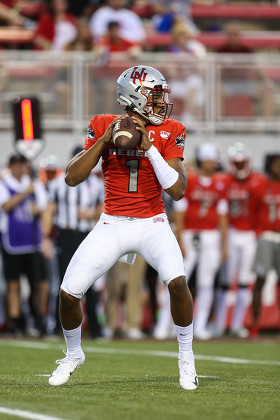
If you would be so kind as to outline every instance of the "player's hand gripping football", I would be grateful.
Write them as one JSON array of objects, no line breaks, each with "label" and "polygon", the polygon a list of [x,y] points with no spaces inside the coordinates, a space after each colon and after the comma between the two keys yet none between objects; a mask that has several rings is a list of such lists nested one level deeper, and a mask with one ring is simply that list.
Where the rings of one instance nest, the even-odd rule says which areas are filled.
[{"label": "player's hand gripping football", "polygon": [[137,129],[141,132],[142,136],[141,142],[139,146],[142,149],[146,151],[149,150],[152,145],[152,144],[149,138],[146,130],[144,121],[136,116],[133,115],[132,118],[134,122],[138,125]]},{"label": "player's hand gripping football", "polygon": [[104,134],[101,138],[103,142],[107,144],[111,142],[112,142],[112,132],[115,125],[121,120],[128,116],[127,114],[123,114],[112,121],[110,125],[108,127]]}]

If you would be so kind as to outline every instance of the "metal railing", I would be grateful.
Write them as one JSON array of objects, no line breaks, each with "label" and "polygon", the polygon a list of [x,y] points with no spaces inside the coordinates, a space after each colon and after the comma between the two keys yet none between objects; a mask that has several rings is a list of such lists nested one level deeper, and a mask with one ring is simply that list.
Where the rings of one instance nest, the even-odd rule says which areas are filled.
[{"label": "metal railing", "polygon": [[200,60],[184,55],[168,53],[144,53],[133,59],[121,54],[115,54],[109,58],[98,56],[94,53],[69,52],[59,53],[24,51],[0,51],[0,130],[12,128],[11,103],[17,96],[35,96],[40,99],[43,116],[43,125],[46,130],[66,130],[73,131],[85,129],[93,115],[103,113],[120,113],[121,109],[116,100],[116,80],[123,70],[134,65],[150,65],[162,71],[171,87],[171,99],[174,104],[172,117],[177,119],[187,126],[189,130],[196,132],[213,133],[221,131],[238,132],[280,132],[280,54],[256,54],[238,55],[210,54]]}]

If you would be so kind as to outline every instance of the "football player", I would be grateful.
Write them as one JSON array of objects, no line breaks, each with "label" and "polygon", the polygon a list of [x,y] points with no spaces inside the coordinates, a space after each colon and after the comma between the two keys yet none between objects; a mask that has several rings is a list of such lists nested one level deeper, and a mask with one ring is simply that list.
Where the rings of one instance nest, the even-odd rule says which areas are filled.
[{"label": "football player", "polygon": [[[258,323],[261,304],[261,293],[268,271],[274,267],[279,281],[280,277],[280,190],[280,153],[267,155],[265,165],[268,178],[261,187],[256,190],[256,194],[258,213],[258,231],[259,235],[258,239],[257,248],[253,269],[257,276],[253,294],[252,313],[253,311],[253,325],[250,331],[250,338],[256,338],[259,333],[259,328]],[[280,308],[280,299],[279,306]]]},{"label": "football player", "polygon": [[226,175],[225,179],[227,187],[226,189],[229,206],[228,258],[219,276],[220,282],[217,292],[216,298],[216,322],[215,335],[219,336],[223,334],[226,327],[228,291],[235,278],[237,278],[237,286],[236,301],[230,328],[230,332],[237,337],[246,337],[249,331],[244,328],[244,320],[249,302],[249,297],[250,291],[248,286],[253,280],[252,266],[256,248],[256,235],[255,228],[256,202],[254,198],[254,191],[259,188],[265,177],[264,175],[251,170],[251,150],[242,143],[238,142],[228,148],[228,153],[229,171]]},{"label": "football player", "polygon": [[189,278],[197,264],[196,308],[195,312],[194,335],[197,339],[206,340],[211,338],[211,332],[207,325],[213,301],[215,277],[221,263],[226,260],[227,250],[227,215],[228,207],[225,195],[225,184],[217,170],[219,157],[216,147],[210,143],[204,143],[199,148],[197,154],[197,161],[199,168],[199,173],[188,173],[188,187],[184,198],[175,203],[175,208],[177,217],[177,226],[178,240],[184,255],[184,261],[187,278]]},{"label": "football player", "polygon": [[193,328],[193,313],[192,300],[186,281],[182,255],[177,241],[169,225],[164,209],[162,194],[163,189],[176,201],[184,196],[186,188],[186,173],[182,162],[186,134],[184,125],[169,118],[173,105],[168,101],[169,88],[163,75],[154,68],[146,66],[136,66],[123,72],[117,80],[117,99],[138,126],[142,136],[140,147],[129,150],[117,149],[112,142],[112,131],[116,123],[125,116],[107,115],[97,115],[91,120],[83,151],[70,160],[66,170],[66,181],[68,185],[75,186],[84,181],[101,158],[105,182],[105,200],[104,211],[95,227],[76,251],[67,269],[60,291],[60,317],[67,348],[66,357],[58,362],[58,366],[49,379],[50,386],[58,386],[66,383],[75,369],[84,363],[85,357],[81,347],[81,329],[82,315],[80,299],[90,286],[119,259],[137,252],[154,268],[158,271],[160,277],[169,289],[172,315],[176,328],[179,345],[179,360],[180,384],[183,389],[190,390],[196,389],[198,385],[192,348]]}]

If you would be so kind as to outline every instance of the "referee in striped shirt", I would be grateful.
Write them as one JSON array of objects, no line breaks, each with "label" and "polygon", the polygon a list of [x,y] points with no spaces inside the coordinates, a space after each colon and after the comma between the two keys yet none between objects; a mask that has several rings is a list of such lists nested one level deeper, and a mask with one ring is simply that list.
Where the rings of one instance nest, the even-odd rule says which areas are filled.
[{"label": "referee in striped shirt", "polygon": [[[43,215],[44,252],[46,257],[50,258],[53,253],[50,236],[54,226],[55,234],[55,244],[59,268],[60,285],[61,284],[66,270],[71,259],[74,253],[80,244],[92,229],[97,221],[103,209],[104,195],[104,183],[97,175],[93,174],[84,182],[75,187],[70,187],[65,183],[64,176],[64,172],[49,183],[49,198],[47,207]],[[92,337],[95,338],[101,336],[101,331],[97,321],[95,308],[98,300],[97,292],[90,288],[86,294],[86,308],[88,321]],[[56,315],[56,325],[54,329],[54,334],[59,334],[61,330],[59,315],[59,305],[57,296]],[[81,151],[82,147],[76,147],[73,151],[73,156]]]}]

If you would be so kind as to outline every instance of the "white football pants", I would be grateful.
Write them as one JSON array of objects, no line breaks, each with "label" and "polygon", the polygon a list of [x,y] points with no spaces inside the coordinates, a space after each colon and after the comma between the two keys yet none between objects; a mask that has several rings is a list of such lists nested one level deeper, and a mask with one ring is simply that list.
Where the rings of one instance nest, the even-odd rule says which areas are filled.
[{"label": "white football pants", "polygon": [[108,215],[103,213],[98,223],[81,244],[73,256],[66,271],[61,288],[63,290],[74,297],[81,298],[91,285],[104,273],[117,262],[119,258],[125,254],[133,252],[140,254],[158,273],[163,282],[167,285],[174,279],[180,276],[185,276],[185,272],[182,255],[177,241],[170,227],[167,217],[165,213],[148,218],[136,218],[121,216],[116,216]]}]

